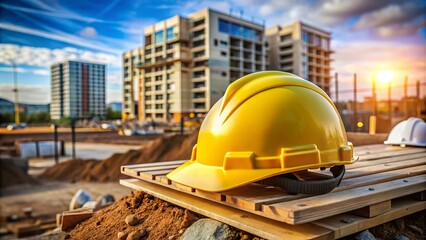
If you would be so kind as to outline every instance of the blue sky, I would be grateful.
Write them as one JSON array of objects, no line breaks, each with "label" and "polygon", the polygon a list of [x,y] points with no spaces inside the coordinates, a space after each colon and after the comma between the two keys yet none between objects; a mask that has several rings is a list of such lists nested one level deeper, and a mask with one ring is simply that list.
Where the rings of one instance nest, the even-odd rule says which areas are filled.
[{"label": "blue sky", "polygon": [[[265,0],[183,1],[179,0],[133,1],[129,0],[83,1],[1,0],[0,8],[0,96],[13,99],[12,91],[13,75],[11,61],[17,62],[18,80],[21,89],[20,98],[21,102],[48,103],[50,98],[50,84],[49,67],[52,63],[71,59],[105,63],[108,67],[107,80],[107,101],[121,101],[122,78],[121,69],[121,54],[142,44],[142,33],[144,27],[178,14],[184,16],[190,13],[208,7],[237,15],[260,22],[265,21],[266,27],[302,20],[324,28],[333,32],[332,48],[336,51],[332,67],[339,73],[343,89],[351,87],[351,77],[354,72],[358,73],[361,87],[369,87],[372,76],[382,70],[392,70],[394,74],[394,85],[400,85],[404,75],[408,74],[411,85],[415,80],[426,81],[426,40],[425,20],[426,1],[362,0],[358,1],[346,0]],[[352,98],[347,93],[340,98]]]}]

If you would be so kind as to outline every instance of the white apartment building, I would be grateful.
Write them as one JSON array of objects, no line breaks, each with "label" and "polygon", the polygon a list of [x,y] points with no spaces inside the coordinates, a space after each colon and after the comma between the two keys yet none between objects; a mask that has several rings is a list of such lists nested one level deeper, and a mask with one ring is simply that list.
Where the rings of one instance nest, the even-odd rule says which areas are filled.
[{"label": "white apartment building", "polygon": [[105,117],[105,97],[106,93],[105,86],[105,78],[106,68],[104,64],[89,63],[73,61],[65,61],[67,62],[53,64],[51,67],[51,102],[50,111],[51,119],[59,119],[63,117],[69,117],[77,119],[86,118],[97,116],[101,118]]},{"label": "white apartment building", "polygon": [[[185,117],[192,113],[202,116],[207,113],[214,103],[222,97],[228,85],[233,81],[252,72],[266,70],[266,58],[264,26],[247,20],[209,9],[205,9],[191,14],[187,17],[176,16],[157,23],[144,29],[145,42],[143,47],[123,53],[124,80],[123,119],[137,118],[141,121],[179,121],[181,117]],[[134,92],[138,92],[138,115],[135,110]],[[139,88],[135,90],[133,86],[137,80]]]},{"label": "white apartment building", "polygon": [[314,83],[324,90],[328,94],[330,94],[331,64],[332,59],[330,55],[334,52],[330,49],[331,33],[299,21],[292,24],[284,26],[278,26],[266,29],[266,35],[269,46],[268,54],[269,64],[269,69],[279,70],[293,73],[306,79]]}]

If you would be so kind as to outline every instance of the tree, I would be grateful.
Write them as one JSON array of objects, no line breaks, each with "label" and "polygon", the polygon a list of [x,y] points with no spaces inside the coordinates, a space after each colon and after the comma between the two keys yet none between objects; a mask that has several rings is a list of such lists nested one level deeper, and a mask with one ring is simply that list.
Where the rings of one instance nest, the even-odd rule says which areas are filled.
[{"label": "tree", "polygon": [[112,108],[108,107],[106,110],[106,118],[110,120],[115,119],[120,119],[121,117],[121,113],[120,111],[112,110]]}]

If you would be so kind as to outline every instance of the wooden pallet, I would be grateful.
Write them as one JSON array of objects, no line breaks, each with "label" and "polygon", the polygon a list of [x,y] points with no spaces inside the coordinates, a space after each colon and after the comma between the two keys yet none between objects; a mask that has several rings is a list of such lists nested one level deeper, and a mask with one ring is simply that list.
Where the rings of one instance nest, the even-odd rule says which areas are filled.
[{"label": "wooden pallet", "polygon": [[[234,210],[239,209],[252,215],[257,215],[289,224],[305,224],[324,219],[335,217],[341,214],[353,214],[371,219],[393,211],[396,199],[413,194],[424,192],[426,188],[426,148],[404,148],[381,145],[371,145],[356,148],[355,152],[360,155],[360,161],[352,165],[347,166],[347,171],[339,187],[330,193],[316,196],[310,196],[301,194],[291,195],[281,189],[257,184],[251,184],[225,192],[215,193],[208,192],[182,185],[169,180],[165,175],[186,161],[176,161],[122,166],[121,173],[142,180],[122,181],[123,185],[141,189],[140,184],[145,183],[168,188],[176,192],[188,194],[232,207]],[[346,236],[340,232],[340,227],[335,227],[333,237]],[[417,206],[416,210],[426,209],[423,201]],[[315,225],[318,226],[334,226],[329,223]],[[397,214],[389,214],[389,216],[401,216]]]}]

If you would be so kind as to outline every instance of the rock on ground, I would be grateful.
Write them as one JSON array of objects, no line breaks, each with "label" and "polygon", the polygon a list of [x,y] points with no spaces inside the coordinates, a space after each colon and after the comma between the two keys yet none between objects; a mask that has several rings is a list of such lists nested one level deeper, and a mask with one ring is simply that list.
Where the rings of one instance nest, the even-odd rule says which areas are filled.
[{"label": "rock on ground", "polygon": [[394,238],[397,240],[411,240],[409,238],[403,235],[398,235]]},{"label": "rock on ground", "polygon": [[225,224],[215,220],[211,219],[200,219],[194,223],[185,231],[181,237],[181,240],[192,240],[196,239],[201,240],[222,240],[231,239],[235,237],[232,232],[230,228]]},{"label": "rock on ground", "polygon": [[365,230],[361,232],[356,235],[356,240],[376,240],[376,238],[367,230]]}]

